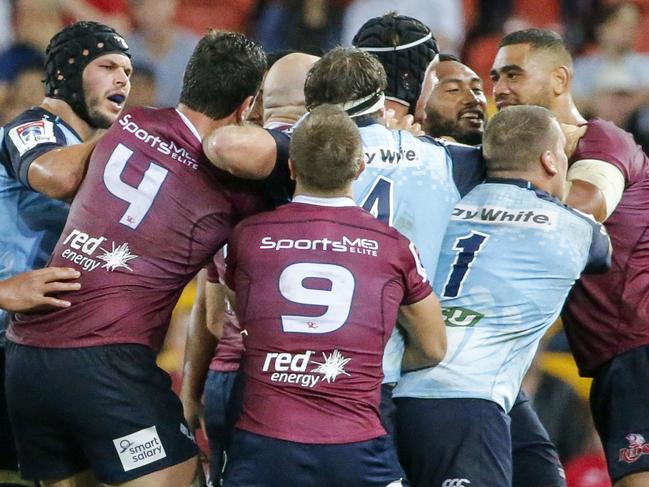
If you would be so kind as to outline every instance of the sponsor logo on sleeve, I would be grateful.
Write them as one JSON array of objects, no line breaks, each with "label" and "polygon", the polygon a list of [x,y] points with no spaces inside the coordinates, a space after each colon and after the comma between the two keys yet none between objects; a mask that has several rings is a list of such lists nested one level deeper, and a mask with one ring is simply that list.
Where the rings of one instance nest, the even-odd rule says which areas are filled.
[{"label": "sponsor logo on sleeve", "polygon": [[54,133],[54,127],[53,123],[47,120],[37,120],[19,125],[13,128],[9,131],[9,135],[16,148],[21,156],[38,145],[46,143],[56,143],[56,137]]},{"label": "sponsor logo on sleeve", "polygon": [[128,263],[138,257],[130,252],[128,243],[124,243],[118,244],[112,241],[108,244],[109,240],[105,236],[94,237],[75,228],[68,234],[63,242],[66,247],[61,253],[61,257],[80,266],[85,271],[93,271],[98,267],[113,272],[118,269],[123,268],[132,272],[133,270]]},{"label": "sponsor logo on sleeve", "polygon": [[166,457],[166,453],[157,432],[156,426],[153,426],[113,440],[114,446],[117,452],[125,472],[144,466]]},{"label": "sponsor logo on sleeve", "polygon": [[510,225],[529,228],[550,229],[554,228],[558,220],[558,212],[548,209],[515,209],[492,206],[480,206],[458,205],[453,209],[452,220],[459,221],[468,221],[488,224],[505,225]]},{"label": "sponsor logo on sleeve", "polygon": [[625,437],[629,444],[628,448],[622,448],[619,452],[619,461],[630,464],[635,463],[641,456],[649,454],[649,444],[647,444],[643,435],[639,434],[629,434]]},{"label": "sponsor logo on sleeve", "polygon": [[314,388],[320,381],[335,382],[340,375],[351,376],[344,368],[352,359],[346,358],[336,349],[329,354],[321,352],[321,360],[317,360],[317,351],[307,351],[303,354],[281,353],[267,353],[262,368],[263,373],[270,374],[270,382],[289,384],[296,384],[306,388]]}]

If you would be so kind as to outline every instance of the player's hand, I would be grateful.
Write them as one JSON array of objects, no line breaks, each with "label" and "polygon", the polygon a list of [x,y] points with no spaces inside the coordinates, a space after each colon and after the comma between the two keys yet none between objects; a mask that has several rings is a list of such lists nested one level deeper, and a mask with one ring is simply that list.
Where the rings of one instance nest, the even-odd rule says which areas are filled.
[{"label": "player's hand", "polygon": [[587,129],[587,125],[577,125],[571,124],[561,123],[561,127],[566,139],[565,152],[568,158],[570,158],[574,152],[580,139],[585,133]]},{"label": "player's hand", "polygon": [[82,286],[78,282],[62,282],[80,278],[80,272],[71,268],[51,267],[19,274],[4,281],[0,281],[0,308],[13,312],[22,312],[29,311],[39,308],[68,308],[71,303],[65,300],[52,297],[47,294],[64,292],[77,291]]},{"label": "player's hand", "polygon": [[409,114],[399,119],[396,118],[394,110],[388,109],[386,112],[386,127],[391,130],[404,130],[410,132],[414,135],[417,136],[425,135],[421,128],[420,124],[414,122],[414,117]]}]

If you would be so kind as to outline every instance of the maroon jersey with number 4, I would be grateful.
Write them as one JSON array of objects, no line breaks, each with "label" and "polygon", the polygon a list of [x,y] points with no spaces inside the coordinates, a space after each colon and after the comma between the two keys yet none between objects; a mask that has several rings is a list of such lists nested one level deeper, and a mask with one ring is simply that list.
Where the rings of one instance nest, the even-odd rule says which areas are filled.
[{"label": "maroon jersey with number 4", "polygon": [[18,343],[32,346],[61,348],[130,343],[147,345],[156,350],[160,348],[175,304],[184,286],[211,258],[225,242],[235,224],[244,217],[262,210],[262,200],[254,194],[225,180],[203,155],[200,136],[190,121],[175,109],[135,108],[125,112],[99,142],[93,153],[85,179],[73,202],[65,228],[52,256],[50,265],[75,267],[81,271],[81,290],[65,296],[73,304],[69,308],[47,313],[18,315],[7,332],[8,339]]},{"label": "maroon jersey with number 4", "polygon": [[274,211],[249,218],[237,226],[228,244],[226,282],[237,294],[237,312],[244,335],[245,350],[243,364],[246,380],[242,415],[236,427],[258,434],[299,443],[341,444],[368,440],[386,434],[379,422],[379,409],[383,351],[395,323],[399,305],[416,303],[432,292],[411,243],[395,230],[378,221],[347,198],[311,198],[299,196],[293,202]]},{"label": "maroon jersey with number 4", "polygon": [[631,135],[609,122],[596,119],[589,122],[587,131],[580,140],[571,160],[596,159],[609,162],[621,171],[625,180],[625,189],[619,204],[604,224],[611,239],[613,249],[611,270],[606,274],[582,276],[574,287],[564,308],[563,319],[573,352],[582,375],[591,375],[597,367],[614,357],[630,349],[649,344],[649,160],[642,150],[634,141]]}]

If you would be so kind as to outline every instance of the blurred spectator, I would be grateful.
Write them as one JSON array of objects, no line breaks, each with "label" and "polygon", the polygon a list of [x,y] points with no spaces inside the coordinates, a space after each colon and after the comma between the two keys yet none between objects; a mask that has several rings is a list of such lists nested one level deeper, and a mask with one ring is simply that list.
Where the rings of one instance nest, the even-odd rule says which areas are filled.
[{"label": "blurred spectator", "polygon": [[198,40],[197,36],[190,31],[180,28],[174,24],[174,17],[177,6],[177,0],[130,0],[129,3],[136,29],[128,39],[129,46],[135,63],[146,63],[152,66],[155,74],[157,93],[155,105],[161,107],[170,107],[176,105],[179,99],[185,65],[190,57]]},{"label": "blurred spectator", "polygon": [[136,62],[133,67],[133,72],[131,76],[131,90],[126,102],[127,106],[156,106],[157,87],[155,73],[153,66],[145,63],[138,63]]},{"label": "blurred spectator", "polygon": [[[4,124],[11,120],[30,107],[40,104],[43,98],[44,60],[42,56],[38,55],[33,57],[27,56],[21,58],[21,63],[14,69],[12,78],[7,81],[7,99],[0,123]],[[0,66],[0,73],[2,69]]]},{"label": "blurred spectator", "polygon": [[644,96],[641,92],[637,90],[637,84],[630,73],[624,67],[616,70],[606,70],[599,73],[595,80],[593,95],[588,105],[589,111],[589,116],[599,118],[610,121],[620,127],[624,127],[631,115],[642,102]]},{"label": "blurred spectator", "polygon": [[557,377],[544,371],[540,365],[538,352],[537,356],[524,379],[522,387],[524,391],[528,396],[541,421],[548,432],[552,441],[556,446],[561,460],[564,465],[573,458],[587,450],[590,444],[590,433],[593,429],[587,404],[569,385]]},{"label": "blurred spectator", "polygon": [[256,0],[180,0],[180,6],[177,12],[176,23],[191,30],[198,35],[203,35],[208,28],[248,33],[251,19],[255,12]]},{"label": "blurred spectator", "polygon": [[89,20],[100,22],[112,27],[123,35],[127,34],[131,29],[131,25],[126,0],[59,0],[64,15],[72,21]]},{"label": "blurred spectator", "polygon": [[631,133],[632,133],[637,143],[642,146],[645,153],[649,154],[649,105],[643,105],[631,114],[624,128]]},{"label": "blurred spectator", "polygon": [[625,73],[633,82],[632,90],[646,92],[649,88],[649,55],[632,51],[636,40],[640,23],[640,9],[632,2],[625,1],[603,7],[595,26],[596,48],[592,54],[577,58],[575,62],[575,71],[573,81],[573,91],[578,106],[587,111],[591,110],[591,103],[598,88],[597,84],[601,82],[601,73]]},{"label": "blurred spectator", "polygon": [[438,42],[441,52],[450,52],[458,55],[464,38],[464,27],[463,2],[456,0],[402,0],[398,2],[391,0],[355,0],[348,8],[343,21],[342,42],[344,46],[351,46],[352,39],[358,30],[368,19],[381,16],[387,12],[396,10],[400,14],[414,17],[428,26],[432,31]]},{"label": "blurred spectator", "polygon": [[58,0],[14,0],[13,5],[14,33],[14,42],[30,44],[37,47],[43,54],[50,40],[63,26],[60,4]]},{"label": "blurred spectator", "polygon": [[256,29],[256,36],[263,47],[268,52],[287,50],[294,50],[319,55],[340,44],[340,38],[344,8],[350,0],[271,0],[262,2],[260,6],[260,15]]},{"label": "blurred spectator", "polygon": [[11,7],[10,2],[6,1],[0,3],[0,51],[6,49],[12,41],[13,33],[12,21],[11,14]]},{"label": "blurred spectator", "polygon": [[592,429],[592,436],[591,447],[585,452],[568,462],[565,466],[566,479],[569,487],[612,487],[611,481],[608,474],[606,461],[599,438],[593,427]]}]

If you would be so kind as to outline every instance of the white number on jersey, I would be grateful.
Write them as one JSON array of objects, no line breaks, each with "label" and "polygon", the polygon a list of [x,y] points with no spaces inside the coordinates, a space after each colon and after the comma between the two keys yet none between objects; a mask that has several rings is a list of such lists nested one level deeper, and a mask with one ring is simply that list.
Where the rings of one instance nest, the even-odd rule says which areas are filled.
[{"label": "white number on jersey", "polygon": [[127,210],[120,219],[120,223],[131,228],[136,229],[148,212],[168,173],[168,170],[152,162],[145,173],[142,180],[137,188],[125,183],[120,179],[127,163],[133,152],[124,145],[119,144],[111,155],[104,171],[104,183],[111,194],[129,203]]},{"label": "white number on jersey", "polygon": [[[318,263],[298,263],[287,266],[279,277],[279,290],[283,297],[293,302],[308,305],[326,307],[326,312],[317,316],[281,315],[282,327],[285,332],[311,333],[315,334],[332,332],[343,326],[349,316],[355,285],[354,275],[346,268],[338,265]],[[307,279],[323,279],[329,281],[331,285],[330,290],[305,288],[303,283]]]}]

